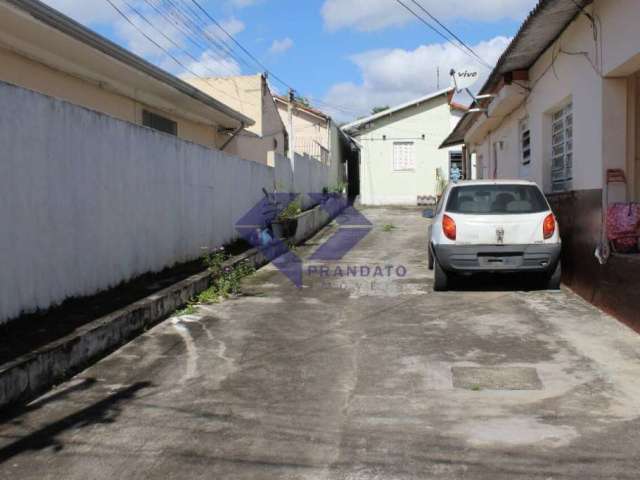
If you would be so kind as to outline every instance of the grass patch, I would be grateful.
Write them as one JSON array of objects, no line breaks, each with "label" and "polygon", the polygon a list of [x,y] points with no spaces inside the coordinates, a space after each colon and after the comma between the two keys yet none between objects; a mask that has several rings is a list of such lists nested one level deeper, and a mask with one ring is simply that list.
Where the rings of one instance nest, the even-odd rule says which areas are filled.
[{"label": "grass patch", "polygon": [[225,251],[224,247],[222,247],[212,252],[206,252],[203,256],[203,261],[207,267],[213,279],[211,286],[189,301],[186,307],[175,312],[177,316],[194,314],[196,310],[196,305],[208,305],[217,303],[224,299],[241,294],[241,283],[242,279],[255,273],[255,268],[253,264],[246,259],[239,263],[233,266],[222,266],[231,256]]},{"label": "grass patch", "polygon": [[385,224],[382,229],[383,229],[384,232],[391,232],[397,228],[392,224]]},{"label": "grass patch", "polygon": [[196,310],[196,306],[192,303],[188,303],[185,307],[176,311],[175,316],[180,316],[191,315],[195,314]]},{"label": "grass patch", "polygon": [[480,385],[474,384],[476,385],[472,385],[471,388],[472,391],[481,391],[481,389]]}]

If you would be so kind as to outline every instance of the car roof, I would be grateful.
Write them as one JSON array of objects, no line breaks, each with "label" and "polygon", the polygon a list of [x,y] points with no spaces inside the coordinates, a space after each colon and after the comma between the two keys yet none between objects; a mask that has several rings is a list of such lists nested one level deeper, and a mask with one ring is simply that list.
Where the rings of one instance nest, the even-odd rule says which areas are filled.
[{"label": "car roof", "polygon": [[486,185],[537,185],[535,182],[527,180],[515,179],[494,179],[492,180],[464,180],[453,183],[450,184],[452,188],[459,186]]}]

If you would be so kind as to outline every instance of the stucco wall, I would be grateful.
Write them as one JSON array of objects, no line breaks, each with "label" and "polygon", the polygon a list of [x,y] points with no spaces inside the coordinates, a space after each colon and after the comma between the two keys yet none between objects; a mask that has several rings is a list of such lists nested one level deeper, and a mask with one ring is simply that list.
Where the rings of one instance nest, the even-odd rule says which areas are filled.
[{"label": "stucco wall", "polygon": [[143,109],[158,113],[178,123],[178,137],[191,142],[214,148],[219,144],[217,126],[198,123],[175,114],[149,107],[137,101],[122,95],[106,90],[99,85],[67,74],[38,62],[26,58],[0,46],[0,80],[9,83],[26,88],[82,106],[114,117],[123,120],[141,125]]},{"label": "stucco wall", "polygon": [[[490,177],[494,169],[491,145],[501,142],[502,147],[497,150],[497,171],[500,178],[529,178],[542,185],[547,193],[551,191],[550,173],[551,153],[551,113],[571,100],[573,106],[574,130],[573,190],[602,189],[604,169],[609,168],[624,168],[627,155],[627,109],[630,102],[626,78],[602,78],[582,52],[586,52],[594,65],[597,57],[591,24],[585,16],[579,16],[529,70],[531,93],[523,104],[508,116],[484,138],[468,138],[470,151],[483,156]],[[640,16],[640,4],[625,0],[618,1],[596,1],[593,6],[602,24],[603,72],[616,70],[621,73],[620,65],[629,66],[640,50],[635,19]],[[529,117],[532,147],[532,160],[529,167],[520,165],[519,120]]]},{"label": "stucco wall", "polygon": [[202,79],[198,78],[190,78],[186,80],[212,97],[217,99],[254,120],[255,124],[242,131],[224,150],[242,158],[266,164],[268,160],[268,152],[274,151],[280,154],[285,154],[285,129],[268,86],[262,75],[213,78]]},{"label": "stucco wall", "polygon": [[[444,175],[448,176],[449,156],[448,150],[440,150],[439,146],[448,134],[451,121],[451,111],[445,95],[420,105],[378,120],[372,129],[356,138],[361,145],[361,202],[367,205],[416,205],[418,196],[434,196],[437,190],[436,179],[436,171],[439,167]],[[414,141],[416,152],[416,171],[393,171],[393,149],[394,141]],[[424,133],[425,139],[420,138]]]},{"label": "stucco wall", "polygon": [[[294,134],[292,138],[295,152],[301,154],[306,153],[319,156],[321,151],[320,145],[327,151],[331,151],[333,147],[330,143],[330,121],[308,113],[301,109],[295,108],[293,116],[293,126]],[[280,117],[288,133],[290,128],[289,119],[288,106],[285,102],[277,101],[276,103]]]},{"label": "stucco wall", "polygon": [[[48,307],[69,297],[89,295],[141,274],[199,257],[203,247],[219,246],[235,237],[234,223],[262,197],[262,188],[272,190],[277,180],[276,169],[210,149],[24,89],[0,82],[0,203],[0,217],[3,227],[0,243],[0,323],[25,311]],[[301,166],[299,188],[305,189],[308,179]]]}]

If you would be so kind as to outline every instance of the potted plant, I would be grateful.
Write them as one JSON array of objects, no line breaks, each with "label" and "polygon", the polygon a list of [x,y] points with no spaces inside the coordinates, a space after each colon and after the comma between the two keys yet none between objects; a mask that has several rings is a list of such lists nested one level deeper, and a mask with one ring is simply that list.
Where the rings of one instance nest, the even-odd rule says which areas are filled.
[{"label": "potted plant", "polygon": [[302,212],[302,206],[300,197],[296,197],[293,201],[289,203],[285,209],[280,213],[272,224],[273,233],[275,237],[282,239],[292,238],[296,233],[298,221],[296,217]]}]

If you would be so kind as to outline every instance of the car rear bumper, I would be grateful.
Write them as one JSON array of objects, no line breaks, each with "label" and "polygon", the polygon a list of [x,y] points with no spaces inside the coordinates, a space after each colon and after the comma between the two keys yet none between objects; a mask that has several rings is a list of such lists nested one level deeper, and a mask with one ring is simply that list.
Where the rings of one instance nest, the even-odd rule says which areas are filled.
[{"label": "car rear bumper", "polygon": [[529,245],[507,245],[503,246],[489,245],[440,245],[434,246],[433,251],[440,265],[444,270],[461,273],[488,272],[552,272],[555,268],[560,257],[561,249],[561,244],[533,244]]}]

